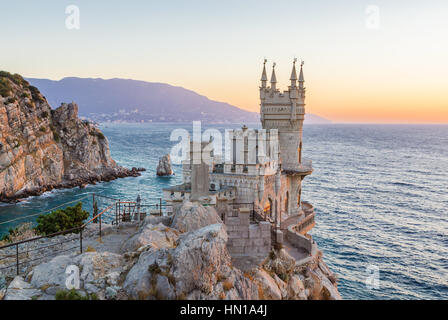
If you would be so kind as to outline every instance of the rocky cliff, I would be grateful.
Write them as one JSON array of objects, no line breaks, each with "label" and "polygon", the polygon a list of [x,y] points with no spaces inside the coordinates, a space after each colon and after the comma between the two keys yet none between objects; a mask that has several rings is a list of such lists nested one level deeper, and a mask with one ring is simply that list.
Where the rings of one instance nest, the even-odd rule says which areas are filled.
[{"label": "rocky cliff", "polygon": [[[102,241],[98,241],[96,226],[91,225],[85,230],[83,243],[88,248],[87,252],[80,254],[75,252],[51,258],[46,262],[38,261],[36,265],[28,265],[21,270],[23,276],[16,276],[14,267],[0,274],[0,300],[35,299],[55,299],[56,292],[66,289],[66,267],[74,264],[80,271],[80,285],[78,292],[83,296],[94,294],[100,299],[116,300],[127,299],[143,300],[164,299],[176,299],[199,300],[205,299],[236,300],[250,300],[265,299],[272,300],[289,299],[294,300],[341,299],[337,287],[337,279],[324,262],[320,253],[305,263],[299,263],[283,249],[274,250],[259,263],[253,264],[250,269],[242,270],[236,267],[227,249],[228,236],[226,228],[213,208],[185,203],[183,211],[192,213],[195,217],[195,222],[186,215],[176,213],[175,217],[148,217],[142,222],[125,223],[118,226],[104,225]],[[46,247],[42,250],[55,250],[46,242],[66,240],[70,234],[45,240],[32,246]],[[37,247],[29,247],[29,260],[34,261]],[[14,257],[15,248],[10,248],[0,254]],[[41,255],[46,256],[51,252],[39,251]],[[15,260],[11,259],[4,264],[11,264]],[[66,245],[73,246],[73,242]]]},{"label": "rocky cliff", "polygon": [[129,170],[117,165],[110,155],[107,138],[95,126],[78,118],[78,107],[75,103],[63,104],[54,111],[37,88],[33,87],[19,75],[12,75],[6,72],[0,72],[0,201],[9,201],[32,195],[37,195],[54,188],[65,188],[84,185],[98,181],[111,180],[119,177],[134,176],[138,175],[138,169]]}]

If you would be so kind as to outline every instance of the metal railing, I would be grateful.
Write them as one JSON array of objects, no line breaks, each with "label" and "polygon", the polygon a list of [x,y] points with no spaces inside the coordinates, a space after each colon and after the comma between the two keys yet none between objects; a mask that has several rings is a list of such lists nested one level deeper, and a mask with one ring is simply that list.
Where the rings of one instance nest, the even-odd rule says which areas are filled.
[{"label": "metal railing", "polygon": [[161,198],[160,199],[158,204],[143,204],[133,201],[119,201],[115,203],[115,218],[112,224],[118,224],[121,222],[128,222],[133,220],[137,220],[139,221],[144,220],[148,213],[143,210],[148,209],[150,215],[162,216],[165,212],[169,216],[172,212],[173,205],[163,204]]},{"label": "metal railing", "polygon": [[[140,211],[144,208],[155,208],[149,212],[152,214],[163,215],[163,209],[169,212],[170,205],[163,204],[161,198],[159,198],[159,203],[155,204],[145,204],[129,201],[123,201],[114,198],[93,194],[93,203],[95,203],[95,198],[100,197],[114,201],[100,212],[78,227],[73,228],[50,234],[35,237],[7,244],[0,247],[0,253],[9,249],[12,253],[8,253],[5,255],[0,255],[0,271],[16,268],[16,275],[20,275],[20,270],[22,266],[49,257],[53,257],[61,253],[79,249],[79,253],[83,253],[83,232],[86,227],[93,223],[98,224],[98,234],[101,240],[102,232],[103,217],[115,209],[115,214],[111,224],[117,225],[122,222],[131,221],[132,216],[136,220],[143,220],[147,213]],[[43,243],[41,247],[38,245],[30,249],[28,245],[47,239],[62,235],[70,235],[70,237],[60,239],[53,243]],[[42,251],[53,247],[50,253],[42,255],[36,258],[34,257],[30,258],[30,253]],[[65,243],[78,242],[72,246],[65,247]],[[15,251],[10,249],[15,247]]]},{"label": "metal railing", "polygon": [[[15,253],[1,257],[0,262],[14,257],[16,261],[12,264],[0,267],[0,271],[16,267],[16,274],[20,275],[20,266],[24,264],[32,262],[64,252],[71,251],[79,247],[81,254],[83,251],[83,231],[85,227],[94,221],[98,221],[99,231],[99,236],[101,237],[102,216],[114,206],[109,206],[100,213],[78,227],[73,228],[50,234],[31,238],[0,246],[0,251],[8,248],[15,247]],[[80,234],[75,236],[71,239],[63,239],[55,243],[47,244],[36,248],[25,250],[20,253],[20,246],[44,239],[51,238],[62,235],[66,235],[67,234]],[[31,252],[46,249],[52,247],[61,246],[65,243],[72,242],[79,239],[79,246],[77,245],[73,247],[65,248],[58,250],[54,250],[49,254],[32,259],[26,259],[26,257]]]}]

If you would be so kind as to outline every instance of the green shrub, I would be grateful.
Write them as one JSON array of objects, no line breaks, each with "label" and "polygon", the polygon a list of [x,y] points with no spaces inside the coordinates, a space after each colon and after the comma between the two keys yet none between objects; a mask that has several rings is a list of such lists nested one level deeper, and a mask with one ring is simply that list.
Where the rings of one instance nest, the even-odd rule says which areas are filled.
[{"label": "green shrub", "polygon": [[48,116],[48,112],[47,111],[43,111],[41,114],[41,118],[47,118]]},{"label": "green shrub", "polygon": [[8,79],[3,77],[0,77],[0,95],[4,97],[8,97],[10,95],[12,88],[10,83]]},{"label": "green shrub", "polygon": [[24,78],[18,74],[12,74],[8,72],[4,71],[0,71],[0,95],[4,97],[6,97],[10,95],[12,90],[12,87],[10,81],[14,82],[16,84],[25,88],[26,88],[30,85],[29,84],[26,80],[22,79]]},{"label": "green shrub", "polygon": [[42,125],[39,129],[39,131],[45,133],[46,132],[46,128],[43,126]]},{"label": "green shrub", "polygon": [[105,139],[105,137],[103,133],[99,131],[91,131],[90,134],[92,136],[96,136],[99,137],[97,138],[101,140]]},{"label": "green shrub", "polygon": [[98,300],[98,298],[96,294],[95,293],[91,294],[87,294],[86,296],[83,296],[74,289],[70,289],[72,290],[60,290],[56,292],[55,299],[58,300]]},{"label": "green shrub", "polygon": [[52,130],[54,139],[56,142],[60,142],[60,138],[59,134],[56,130],[56,129],[53,128]]},{"label": "green shrub", "polygon": [[46,235],[82,226],[84,220],[89,217],[89,212],[82,210],[82,203],[80,202],[72,207],[68,207],[64,209],[60,209],[49,214],[45,215],[40,215],[37,219],[37,225],[35,229],[39,234]]},{"label": "green shrub", "polygon": [[[60,136],[58,132],[55,127],[51,124],[50,123],[50,128],[53,134],[53,137],[56,142],[60,142]],[[53,111],[52,113],[53,116]],[[52,111],[54,110],[50,110]]]},{"label": "green shrub", "polygon": [[35,100],[41,102],[45,102],[45,99],[41,96],[40,92],[37,88],[33,86],[29,86],[29,89],[31,93],[33,100]]},{"label": "green shrub", "polygon": [[18,74],[12,74],[8,72],[4,71],[0,71],[0,77],[3,78],[7,78],[14,82],[15,84],[20,85],[26,85],[29,83],[25,80],[24,80],[22,76]]}]

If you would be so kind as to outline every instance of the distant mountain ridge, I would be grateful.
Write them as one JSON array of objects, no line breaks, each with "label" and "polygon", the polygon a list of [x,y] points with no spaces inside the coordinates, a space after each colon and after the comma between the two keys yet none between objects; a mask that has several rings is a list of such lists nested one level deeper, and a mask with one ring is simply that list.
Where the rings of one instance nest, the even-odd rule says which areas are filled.
[{"label": "distant mountain ridge", "polygon": [[[259,114],[255,112],[250,112],[231,105],[227,103],[214,101],[193,91],[180,87],[173,86],[168,84],[116,78],[112,79],[66,77],[58,81],[44,79],[28,78],[27,80],[34,86],[38,87],[53,107],[57,107],[63,102],[70,102],[74,101],[78,104],[80,115],[100,122],[113,121],[146,122],[150,121],[159,122],[188,122],[194,120],[199,120],[209,122],[247,123],[259,121]],[[325,119],[309,114],[306,121],[324,123]]]}]

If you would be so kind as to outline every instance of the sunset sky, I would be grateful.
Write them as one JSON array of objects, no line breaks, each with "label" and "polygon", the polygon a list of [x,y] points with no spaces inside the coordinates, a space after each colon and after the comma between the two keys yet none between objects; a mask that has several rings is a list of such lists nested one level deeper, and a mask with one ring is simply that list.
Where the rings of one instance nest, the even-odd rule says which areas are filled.
[{"label": "sunset sky", "polygon": [[[229,103],[248,110],[259,111],[258,87],[264,57],[268,58],[269,76],[272,62],[277,62],[277,77],[280,89],[286,89],[294,56],[304,60],[307,92],[307,111],[338,122],[406,123],[448,123],[448,2],[444,0],[436,1],[405,0],[383,1],[374,0],[258,1],[123,1],[49,0],[31,1],[18,0],[1,3],[0,32],[1,36],[0,69],[30,77],[47,78],[56,80],[69,76],[112,78],[116,77],[167,83],[191,89],[212,99]],[[80,30],[70,30],[65,27],[67,5],[78,5],[80,12]]]}]

